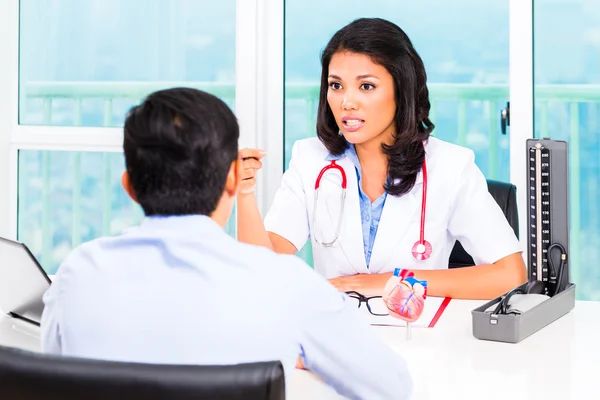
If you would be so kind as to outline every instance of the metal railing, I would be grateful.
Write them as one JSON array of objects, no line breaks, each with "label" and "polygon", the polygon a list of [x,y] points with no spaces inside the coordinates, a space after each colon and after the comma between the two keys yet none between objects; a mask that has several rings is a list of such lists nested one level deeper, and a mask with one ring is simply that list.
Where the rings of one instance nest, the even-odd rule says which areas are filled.
[{"label": "metal railing", "polygon": [[[198,88],[209,92],[221,98],[229,104],[233,104],[235,99],[235,85],[230,83],[192,82],[28,82],[21,89],[21,115],[27,116],[27,107],[32,100],[38,101],[37,111],[42,113],[41,125],[57,125],[54,112],[57,101],[67,101],[72,104],[72,125],[82,125],[85,101],[92,100],[102,102],[102,109],[97,111],[102,115],[103,126],[119,126],[114,122],[116,101],[136,104],[148,93],[162,88],[182,86]],[[580,104],[600,102],[600,85],[535,85],[535,95],[539,136],[549,136],[549,106],[553,101],[568,104],[569,116],[569,147],[571,206],[571,227],[572,265],[578,265],[576,258],[580,248],[581,204],[579,193],[581,188],[580,129]],[[470,102],[481,102],[486,111],[489,140],[488,175],[493,179],[498,172],[499,134],[500,126],[498,105],[509,100],[509,86],[500,84],[476,84],[430,83],[431,117],[435,124],[439,103],[450,101],[456,103],[456,143],[466,146],[468,123],[467,109]],[[285,84],[285,100],[303,101],[305,105],[306,132],[313,132],[316,106],[319,94],[319,82],[298,82]],[[43,194],[42,234],[43,240],[42,260],[49,262],[50,242],[46,239],[49,235],[50,203],[50,156],[44,151],[42,168]],[[81,183],[78,169],[81,153],[74,153],[74,173],[72,193],[72,246],[79,244],[80,238],[79,230]],[[101,167],[105,174],[103,195],[100,199],[103,218],[103,234],[110,234],[111,208],[110,188],[114,183],[111,177],[109,160],[106,156]],[[576,281],[579,273],[574,269],[573,273]],[[231,231],[235,229],[232,220]],[[27,123],[27,118],[21,122]]]}]

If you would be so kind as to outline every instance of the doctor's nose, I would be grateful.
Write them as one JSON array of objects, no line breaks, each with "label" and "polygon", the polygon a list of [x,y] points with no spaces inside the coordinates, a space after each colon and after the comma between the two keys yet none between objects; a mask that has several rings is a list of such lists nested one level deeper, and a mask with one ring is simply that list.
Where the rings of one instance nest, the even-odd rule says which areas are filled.
[{"label": "doctor's nose", "polygon": [[344,97],[342,104],[342,108],[345,110],[356,110],[357,108],[357,102],[351,97],[353,96],[348,96],[347,93]]}]

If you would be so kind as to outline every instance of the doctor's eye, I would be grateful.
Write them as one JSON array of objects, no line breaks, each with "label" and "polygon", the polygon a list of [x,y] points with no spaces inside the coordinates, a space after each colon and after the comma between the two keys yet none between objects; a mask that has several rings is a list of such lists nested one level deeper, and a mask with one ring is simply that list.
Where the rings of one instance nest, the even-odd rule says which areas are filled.
[{"label": "doctor's eye", "polygon": [[341,85],[339,82],[330,82],[329,85],[330,88],[334,90],[338,90],[341,89],[342,86]]},{"label": "doctor's eye", "polygon": [[360,87],[360,89],[369,91],[375,89],[375,85],[368,83],[363,83]]}]

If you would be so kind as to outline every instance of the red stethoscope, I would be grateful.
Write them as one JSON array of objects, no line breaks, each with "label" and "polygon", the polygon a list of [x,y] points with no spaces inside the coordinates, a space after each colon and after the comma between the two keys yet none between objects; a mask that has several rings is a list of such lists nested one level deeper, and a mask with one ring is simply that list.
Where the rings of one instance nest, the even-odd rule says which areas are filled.
[{"label": "red stethoscope", "polygon": [[[316,212],[318,200],[318,196],[320,183],[323,176],[328,170],[335,169],[340,172],[342,179],[341,185],[342,189],[342,199],[341,208],[335,234],[335,238],[331,241],[321,241],[313,234],[316,243],[323,247],[331,247],[335,244],[339,237],[341,229],[346,194],[347,180],[344,169],[336,163],[336,160],[332,160],[330,164],[325,166],[320,172],[315,183],[315,196],[313,208],[313,227],[316,227]],[[414,258],[420,261],[426,260],[432,255],[432,245],[424,239],[426,207],[427,187],[427,172],[426,163],[424,159],[422,167],[423,174],[422,193],[421,215],[420,222],[420,236],[418,241],[412,246],[412,254]]]}]

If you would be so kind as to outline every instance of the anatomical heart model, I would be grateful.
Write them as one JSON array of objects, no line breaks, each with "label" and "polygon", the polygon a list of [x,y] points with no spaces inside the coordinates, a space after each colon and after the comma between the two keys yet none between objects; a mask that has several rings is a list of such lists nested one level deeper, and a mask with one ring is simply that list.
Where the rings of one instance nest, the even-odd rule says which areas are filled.
[{"label": "anatomical heart model", "polygon": [[394,272],[394,274],[388,281],[385,287],[382,298],[391,316],[401,319],[407,322],[409,327],[409,323],[416,321],[422,314],[427,293],[427,281],[415,279],[413,272],[397,268]]}]

